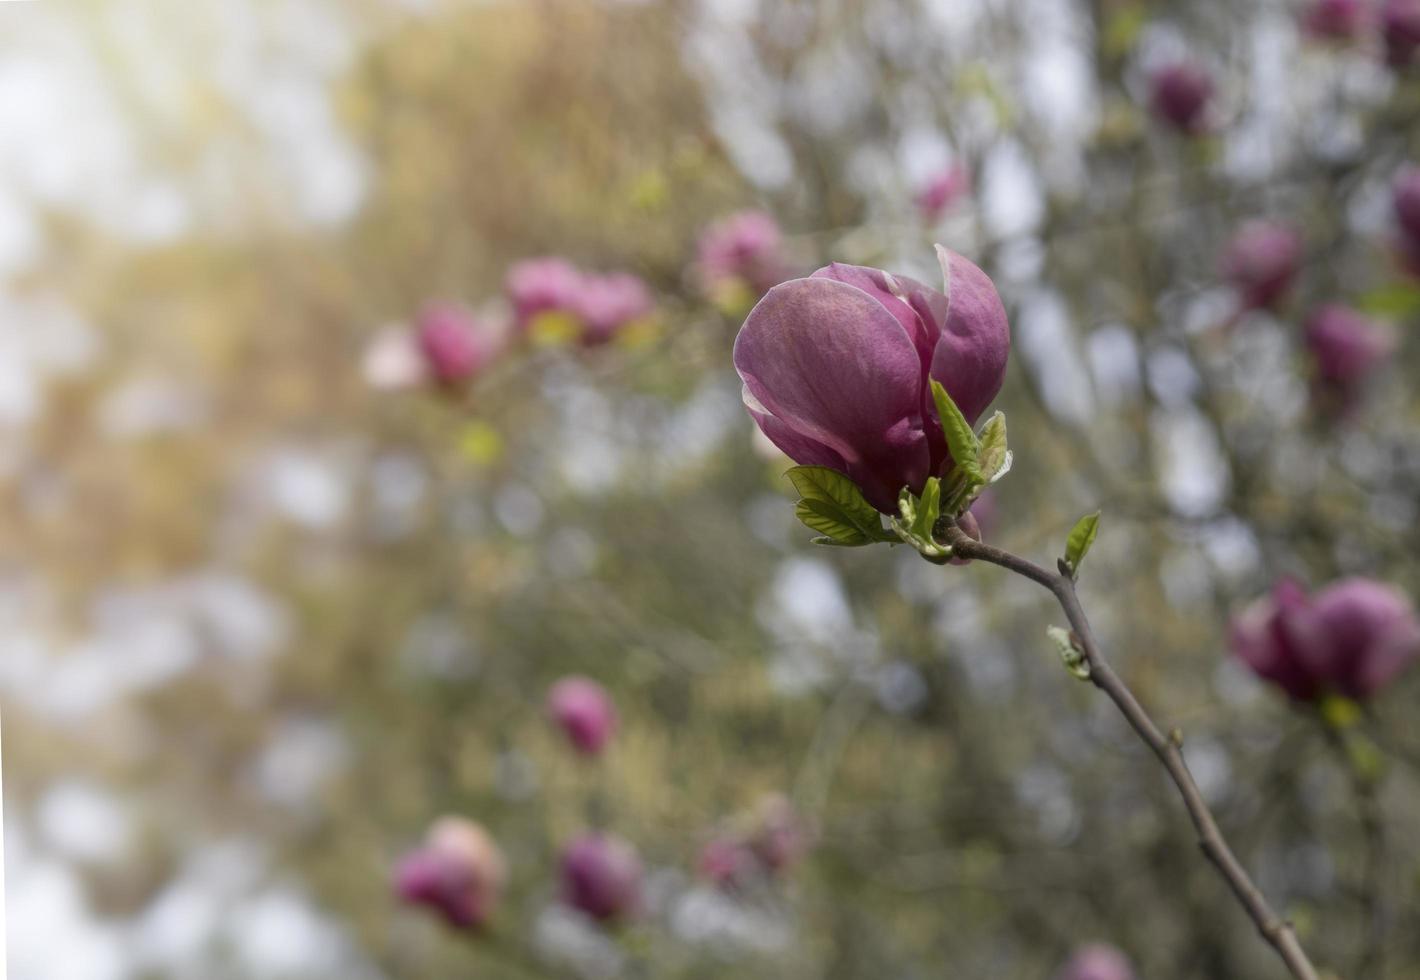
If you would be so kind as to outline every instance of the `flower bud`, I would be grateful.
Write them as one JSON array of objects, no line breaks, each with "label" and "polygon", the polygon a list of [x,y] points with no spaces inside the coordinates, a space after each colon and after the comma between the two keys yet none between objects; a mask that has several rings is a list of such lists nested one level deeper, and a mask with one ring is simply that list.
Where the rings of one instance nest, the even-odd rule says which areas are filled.
[{"label": "flower bud", "polygon": [[1317,383],[1327,392],[1339,397],[1345,407],[1361,394],[1368,379],[1393,351],[1394,341],[1390,334],[1378,324],[1352,309],[1336,304],[1328,304],[1316,310],[1308,320],[1305,329],[1305,344],[1315,363]]},{"label": "flower bud", "polygon": [[1135,974],[1127,957],[1118,948],[1105,944],[1093,943],[1079,947],[1055,976],[1055,980],[1135,980]]},{"label": "flower bud", "polygon": [[1420,252],[1420,167],[1407,166],[1396,175],[1392,187],[1392,201],[1394,213],[1404,242],[1412,251]]},{"label": "flower bud", "polygon": [[1415,59],[1416,50],[1420,48],[1420,0],[1385,0],[1381,13],[1381,23],[1387,62],[1393,68],[1407,68]]},{"label": "flower bud", "polygon": [[938,171],[924,184],[916,196],[916,205],[924,221],[936,222],[954,202],[970,189],[970,172],[964,165],[957,164]]},{"label": "flower bud", "polygon": [[700,874],[718,887],[730,889],[742,887],[754,878],[760,869],[760,862],[750,847],[736,835],[717,836],[708,841],[701,850],[697,866]]},{"label": "flower bud", "polygon": [[469,380],[487,365],[493,354],[493,345],[485,329],[464,310],[452,304],[439,303],[426,306],[416,320],[415,331],[418,345],[431,377],[442,384],[455,384]]},{"label": "flower bud", "polygon": [[1181,132],[1192,135],[1202,133],[1207,127],[1207,111],[1214,89],[1211,77],[1199,66],[1190,62],[1174,62],[1155,69],[1150,78],[1151,104],[1155,114]]},{"label": "flower bud", "polygon": [[759,211],[743,211],[728,216],[709,225],[700,237],[697,251],[696,272],[703,290],[712,295],[719,295],[738,285],[747,288],[757,297],[786,278],[788,265],[785,258],[782,234],[778,225],[769,214]]},{"label": "flower bud", "polygon": [[574,840],[563,852],[561,866],[563,901],[600,922],[632,916],[640,909],[642,866],[634,849],[627,843],[613,836],[597,833],[589,833]]},{"label": "flower bud", "polygon": [[520,329],[527,329],[534,319],[543,313],[564,313],[572,311],[584,286],[584,275],[568,261],[553,256],[516,262],[508,271],[505,281],[505,291],[514,310],[515,322]]},{"label": "flower bud", "polygon": [[1355,39],[1366,25],[1368,11],[1365,0],[1313,0],[1302,16],[1302,27],[1308,35],[1319,40],[1346,41]]},{"label": "flower bud", "polygon": [[766,436],[796,463],[826,467],[847,475],[877,510],[896,515],[899,491],[905,486],[919,494],[929,476],[942,474],[949,459],[928,380],[940,381],[969,422],[975,423],[1003,383],[1010,340],[1006,314],[991,280],[966,258],[939,247],[938,255],[947,287],[944,294],[909,278],[870,268],[833,264],[804,279],[791,280],[772,288],[750,313],[735,342],[734,363],[743,382],[746,407]]},{"label": "flower bud", "polygon": [[1355,578],[1338,581],[1310,596],[1294,581],[1281,580],[1270,596],[1255,602],[1234,619],[1229,631],[1232,651],[1258,675],[1274,683],[1297,701],[1312,701],[1331,693],[1359,701],[1371,697],[1396,677],[1420,654],[1420,623],[1407,599],[1393,587],[1370,580]]},{"label": "flower bud", "polygon": [[478,928],[486,922],[496,904],[505,876],[504,862],[496,844],[481,826],[464,818],[442,817],[432,825],[423,847],[405,857],[395,872],[395,889],[400,898],[409,903],[425,905],[440,913],[450,925],[459,928]]},{"label": "flower bud", "polygon": [[1302,256],[1303,244],[1297,232],[1287,226],[1272,222],[1259,220],[1245,223],[1238,231],[1225,250],[1220,263],[1221,272],[1238,293],[1243,309],[1270,309],[1279,301],[1291,284],[1298,270]]},{"label": "flower bud", "polygon": [[611,341],[623,327],[648,316],[654,309],[655,301],[645,283],[638,277],[628,273],[585,276],[571,309],[582,322],[582,342],[589,345],[597,345]]},{"label": "flower bud", "polygon": [[603,687],[591,679],[578,676],[569,676],[558,681],[550,689],[547,700],[547,709],[552,720],[564,733],[574,747],[583,755],[594,756],[601,753],[617,727],[617,715],[611,699]]},{"label": "flower bud", "polygon": [[756,813],[756,824],[748,842],[751,851],[770,873],[779,873],[787,870],[799,861],[809,849],[812,836],[809,828],[788,799],[781,794],[773,794],[761,800]]}]

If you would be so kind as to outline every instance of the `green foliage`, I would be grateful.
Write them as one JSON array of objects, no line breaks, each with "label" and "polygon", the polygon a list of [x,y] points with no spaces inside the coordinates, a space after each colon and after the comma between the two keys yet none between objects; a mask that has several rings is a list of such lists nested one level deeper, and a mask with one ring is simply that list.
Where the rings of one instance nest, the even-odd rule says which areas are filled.
[{"label": "green foliage", "polygon": [[1101,513],[1097,511],[1079,519],[1074,526],[1067,537],[1065,556],[1065,562],[1072,576],[1078,573],[1079,566],[1091,548],[1098,534]]},{"label": "green foliage", "polygon": [[799,520],[822,536],[814,539],[814,543],[841,546],[860,546],[894,539],[883,528],[881,516],[865,499],[860,489],[845,475],[825,467],[799,466],[789,469],[786,474],[802,498],[797,504],[795,512]]}]

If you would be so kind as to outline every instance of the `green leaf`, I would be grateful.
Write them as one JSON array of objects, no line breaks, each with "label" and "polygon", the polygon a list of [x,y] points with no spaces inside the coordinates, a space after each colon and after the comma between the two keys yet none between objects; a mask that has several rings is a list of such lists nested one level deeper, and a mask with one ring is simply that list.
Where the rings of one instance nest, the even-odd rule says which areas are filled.
[{"label": "green leaf", "polygon": [[931,380],[931,390],[946,441],[955,466],[973,479],[984,482],[978,463],[978,456],[982,445],[967,421],[939,381]]},{"label": "green leaf", "polygon": [[928,541],[933,541],[933,530],[940,514],[940,483],[936,477],[930,477],[926,482],[923,492],[919,499],[911,526],[912,533],[916,536]]},{"label": "green leaf", "polygon": [[1078,569],[1080,564],[1097,538],[1101,513],[1097,511],[1080,519],[1071,530],[1067,538],[1065,560],[1073,576]]},{"label": "green leaf", "polygon": [[1385,317],[1406,318],[1420,312],[1420,287],[1405,283],[1398,283],[1377,288],[1359,297],[1357,305],[1362,312],[1372,316]]},{"label": "green leaf", "polygon": [[980,471],[985,480],[993,483],[1009,471],[1012,461],[1012,455],[1007,446],[1007,435],[1005,415],[997,410],[982,428],[977,459]]},{"label": "green leaf", "polygon": [[1090,680],[1090,668],[1088,660],[1075,642],[1074,636],[1069,630],[1055,626],[1048,626],[1046,633],[1054,645],[1066,669],[1079,680]]},{"label": "green leaf", "polygon": [[[790,469],[786,474],[802,498],[801,503],[810,502],[821,506],[809,509],[819,521],[831,519],[854,530],[868,541],[890,541],[896,539],[883,529],[881,516],[866,500],[858,487],[844,474],[824,467],[798,466]],[[842,540],[842,536],[805,521],[812,528],[837,540]],[[803,521],[804,508],[795,511]]]},{"label": "green leaf", "polygon": [[802,499],[796,504],[795,515],[803,524],[839,545],[846,546],[860,546],[872,543],[876,539],[846,519],[843,511],[835,503],[812,499]]}]

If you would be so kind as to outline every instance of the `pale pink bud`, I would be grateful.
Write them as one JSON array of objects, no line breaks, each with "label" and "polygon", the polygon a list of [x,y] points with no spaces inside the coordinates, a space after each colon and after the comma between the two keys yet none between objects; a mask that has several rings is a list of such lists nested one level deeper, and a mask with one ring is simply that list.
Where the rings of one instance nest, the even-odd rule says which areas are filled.
[{"label": "pale pink bud", "polygon": [[404,901],[431,907],[455,928],[478,928],[486,922],[497,902],[505,877],[504,863],[496,844],[480,825],[459,817],[443,817],[432,825],[423,846],[403,859],[395,872],[395,890]]},{"label": "pale pink bud", "polygon": [[611,698],[601,685],[590,679],[578,676],[570,676],[557,681],[549,691],[547,702],[549,715],[578,751],[586,755],[597,755],[603,750],[617,727],[617,715]]}]

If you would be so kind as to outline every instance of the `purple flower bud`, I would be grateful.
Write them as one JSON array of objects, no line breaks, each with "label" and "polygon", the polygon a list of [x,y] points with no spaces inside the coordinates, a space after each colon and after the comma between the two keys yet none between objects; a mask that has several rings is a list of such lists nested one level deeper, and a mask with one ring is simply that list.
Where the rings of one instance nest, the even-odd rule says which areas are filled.
[{"label": "purple flower bud", "polygon": [[1113,946],[1098,943],[1080,946],[1055,976],[1055,980],[1135,980],[1135,974],[1127,957]]},{"label": "purple flower bud", "polygon": [[1308,320],[1305,329],[1305,343],[1315,363],[1317,380],[1326,390],[1339,396],[1348,404],[1360,394],[1367,379],[1388,357],[1394,349],[1394,340],[1383,327],[1354,310],[1337,304],[1328,304],[1316,310]]},{"label": "purple flower bud", "polygon": [[1386,0],[1381,11],[1382,32],[1385,44],[1387,63],[1396,68],[1403,68],[1411,65],[1420,46],[1420,0]]},{"label": "purple flower bud", "polygon": [[956,164],[934,174],[919,191],[916,198],[917,207],[924,220],[931,222],[937,221],[949,206],[970,189],[970,171],[962,164]]},{"label": "purple flower bud", "polygon": [[735,836],[721,836],[712,839],[705,844],[700,853],[697,866],[700,874],[718,887],[730,889],[741,887],[754,878],[760,869],[759,859],[745,842]]},{"label": "purple flower bud", "polygon": [[509,269],[505,281],[505,290],[514,310],[516,325],[524,330],[536,316],[543,313],[569,312],[573,310],[583,289],[585,276],[574,266],[562,258],[546,257],[518,262]]},{"label": "purple flower bud", "polygon": [[1330,693],[1358,700],[1367,699],[1393,680],[1420,652],[1420,623],[1406,597],[1390,586],[1367,579],[1353,578],[1337,582],[1309,597],[1297,583],[1283,579],[1270,596],[1253,603],[1231,623],[1230,642],[1234,653],[1258,675],[1276,684],[1295,700],[1310,701]]},{"label": "purple flower bud", "polygon": [[1302,19],[1303,30],[1311,37],[1324,40],[1345,41],[1355,39],[1366,25],[1368,12],[1365,0],[1314,0],[1304,13]]},{"label": "purple flower bud", "polygon": [[455,384],[469,380],[491,361],[494,349],[490,336],[484,326],[480,324],[465,310],[452,304],[436,303],[425,307],[418,316],[415,328],[418,345],[431,377],[442,384]]},{"label": "purple flower bud", "polygon": [[486,922],[496,904],[505,876],[503,859],[495,843],[480,825],[458,817],[445,817],[433,823],[423,847],[402,859],[395,873],[395,890],[403,901],[428,906],[442,915],[449,924],[457,928],[478,928]]},{"label": "purple flower bud", "polygon": [[583,327],[582,339],[585,344],[596,345],[610,341],[623,327],[647,316],[654,310],[655,301],[645,283],[639,278],[628,273],[613,273],[605,275],[586,275],[571,309],[581,320]]},{"label": "purple flower bud", "polygon": [[1256,220],[1245,223],[1227,246],[1220,263],[1221,273],[1236,290],[1245,309],[1269,309],[1278,302],[1289,287],[1298,270],[1302,256],[1303,244],[1300,235],[1290,227],[1269,221]]},{"label": "purple flower bud", "polygon": [[756,823],[748,844],[751,851],[768,872],[777,873],[786,871],[799,861],[809,849],[813,835],[810,829],[788,799],[780,794],[772,794],[761,801],[756,813]]},{"label": "purple flower bud", "polygon": [[1395,216],[1403,237],[1412,248],[1420,249],[1420,168],[1408,165],[1396,175],[1392,187],[1392,202]]},{"label": "purple flower bud", "polygon": [[562,895],[567,904],[600,921],[606,921],[632,916],[640,909],[642,865],[634,849],[626,842],[606,834],[590,833],[576,839],[564,850],[561,863]]},{"label": "purple flower bud", "polygon": [[1156,69],[1150,77],[1151,105],[1156,115],[1183,133],[1197,134],[1205,131],[1207,109],[1213,95],[1213,84],[1209,75],[1199,66],[1190,62],[1174,62]]},{"label": "purple flower bud", "polygon": [[772,288],[752,310],[735,341],[734,364],[743,381],[746,407],[766,436],[797,463],[829,467],[850,477],[878,511],[896,514],[899,490],[905,486],[919,493],[928,477],[942,472],[949,457],[931,397],[929,378],[941,382],[968,420],[974,423],[997,393],[1003,381],[1010,344],[1007,316],[990,278],[967,259],[938,246],[938,254],[946,283],[945,295],[912,279],[869,268],[835,264]]},{"label": "purple flower bud", "polygon": [[786,279],[788,266],[784,254],[782,234],[778,225],[769,214],[759,211],[741,211],[710,224],[699,238],[696,268],[702,287],[713,294],[727,285],[743,283],[757,296]]},{"label": "purple flower bud", "polygon": [[610,697],[601,685],[590,679],[578,676],[570,676],[557,681],[549,691],[547,702],[549,715],[578,751],[585,755],[597,755],[602,751],[617,727],[617,715]]}]

